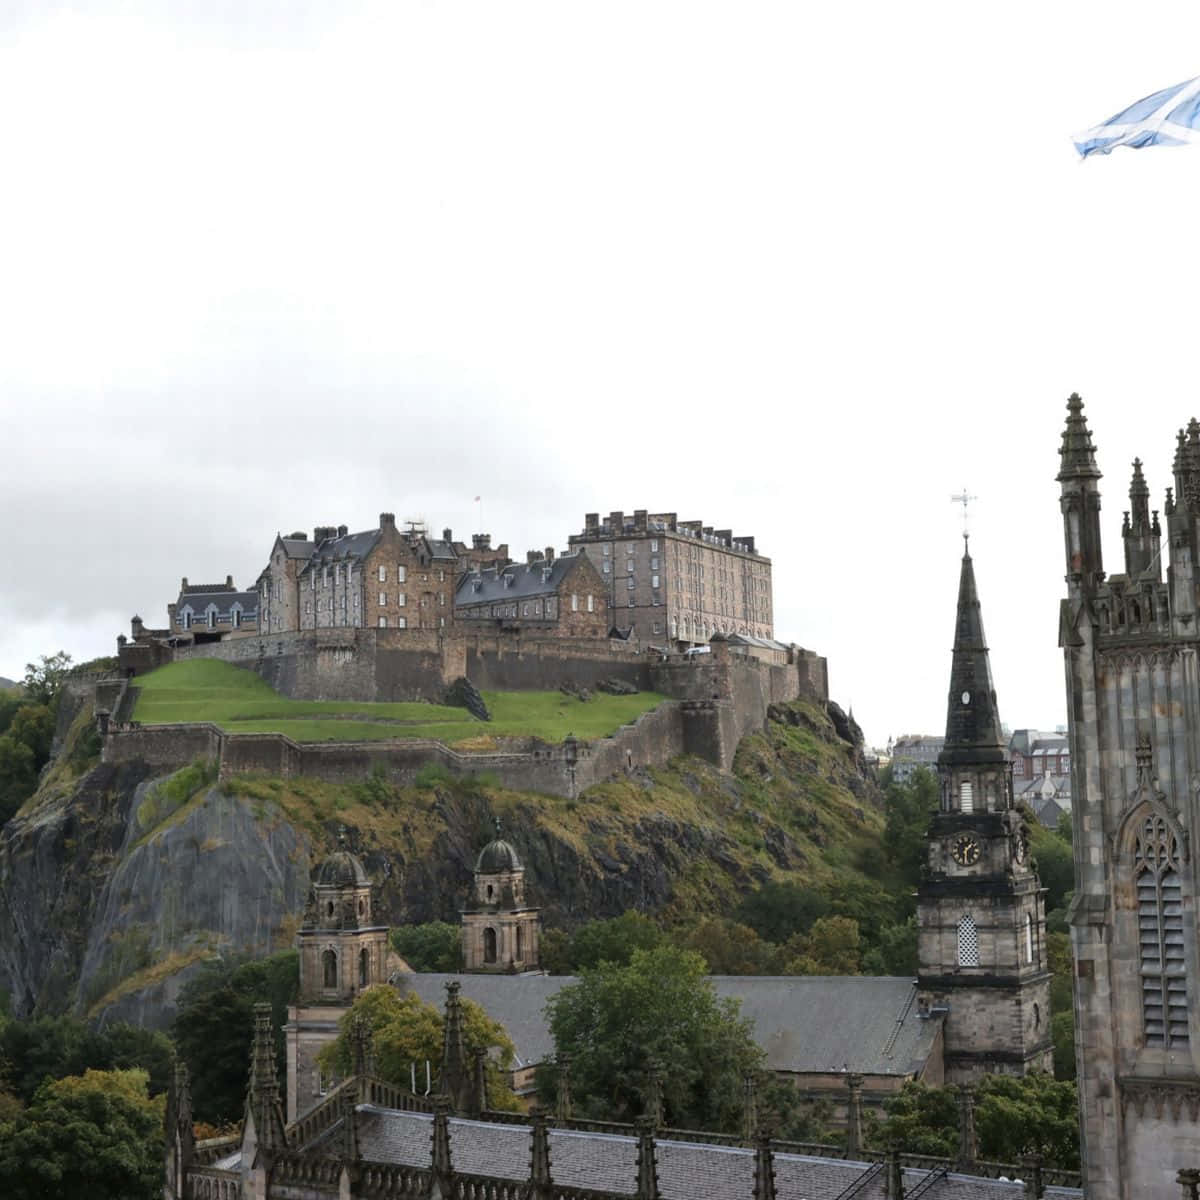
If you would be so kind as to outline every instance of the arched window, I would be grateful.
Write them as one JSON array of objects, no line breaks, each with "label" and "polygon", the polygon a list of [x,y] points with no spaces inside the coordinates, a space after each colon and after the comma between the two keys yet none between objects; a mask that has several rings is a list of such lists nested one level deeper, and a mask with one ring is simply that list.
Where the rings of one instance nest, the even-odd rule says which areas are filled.
[{"label": "arched window", "polygon": [[217,611],[215,607],[210,605],[206,612],[207,622],[208,628],[215,628],[217,623]]},{"label": "arched window", "polygon": [[487,927],[484,931],[484,961],[487,963],[495,963],[497,960],[497,937],[495,929],[491,927]]},{"label": "arched window", "polygon": [[1169,1048],[1188,1045],[1188,1009],[1184,954],[1183,915],[1178,840],[1163,816],[1152,812],[1139,825],[1134,855],[1134,876],[1138,912],[1144,1029],[1147,1046]]},{"label": "arched window", "polygon": [[969,914],[963,914],[958,924],[957,945],[957,961],[959,966],[974,967],[979,966],[979,943],[978,934],[974,920]]},{"label": "arched window", "polygon": [[369,952],[365,947],[360,951],[359,960],[359,987],[364,988],[368,985],[370,974],[370,959]]},{"label": "arched window", "polygon": [[337,956],[334,950],[328,948],[322,955],[323,969],[323,986],[328,989],[336,989],[338,985],[337,966]]},{"label": "arched window", "polygon": [[1025,960],[1026,964],[1033,964],[1033,919],[1031,914],[1026,914],[1025,919],[1024,937],[1025,943]]},{"label": "arched window", "polygon": [[518,925],[515,931],[515,959],[518,961],[523,961],[523,928]]}]

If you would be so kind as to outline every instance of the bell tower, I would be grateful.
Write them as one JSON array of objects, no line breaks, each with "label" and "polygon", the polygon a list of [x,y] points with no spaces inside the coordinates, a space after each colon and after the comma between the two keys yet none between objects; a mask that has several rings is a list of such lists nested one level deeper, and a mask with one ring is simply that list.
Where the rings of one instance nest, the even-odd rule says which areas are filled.
[{"label": "bell tower", "polygon": [[524,869],[514,847],[500,836],[500,826],[497,820],[496,838],[483,848],[475,862],[473,902],[461,912],[465,971],[471,972],[522,972],[536,969],[539,963],[541,922],[539,909],[526,907]]},{"label": "bell tower", "polygon": [[947,1083],[965,1083],[987,1073],[1020,1074],[1053,1066],[1043,890],[1029,857],[1029,831],[1013,800],[1011,769],[1001,728],[971,556],[965,546],[961,569],[944,749],[939,758],[940,805],[929,827],[926,871],[918,892],[919,990],[923,1004],[946,1010],[944,1059]]}]

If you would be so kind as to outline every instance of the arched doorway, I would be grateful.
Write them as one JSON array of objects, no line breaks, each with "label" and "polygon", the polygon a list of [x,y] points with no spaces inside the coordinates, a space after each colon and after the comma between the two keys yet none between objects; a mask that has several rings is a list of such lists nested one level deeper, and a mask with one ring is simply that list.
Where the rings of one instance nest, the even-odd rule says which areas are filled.
[{"label": "arched doorway", "polygon": [[484,929],[484,961],[487,963],[495,963],[497,960],[497,937],[496,930],[490,926]]}]

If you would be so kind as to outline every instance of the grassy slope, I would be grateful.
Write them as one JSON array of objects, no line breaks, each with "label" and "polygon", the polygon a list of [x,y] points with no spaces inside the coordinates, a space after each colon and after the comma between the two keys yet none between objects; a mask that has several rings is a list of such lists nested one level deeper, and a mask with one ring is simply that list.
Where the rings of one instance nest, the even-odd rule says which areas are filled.
[{"label": "grassy slope", "polygon": [[536,737],[558,743],[570,732],[585,740],[605,736],[657,705],[663,698],[650,692],[627,697],[597,694],[587,703],[558,692],[483,693],[493,720],[481,723],[460,708],[421,703],[371,703],[352,701],[295,701],[282,697],[255,673],[215,660],[198,659],[171,664],[136,680],[139,696],[133,719],[147,724],[207,720],[233,732],[283,732],[297,741],[427,738],[483,750],[497,737]]}]

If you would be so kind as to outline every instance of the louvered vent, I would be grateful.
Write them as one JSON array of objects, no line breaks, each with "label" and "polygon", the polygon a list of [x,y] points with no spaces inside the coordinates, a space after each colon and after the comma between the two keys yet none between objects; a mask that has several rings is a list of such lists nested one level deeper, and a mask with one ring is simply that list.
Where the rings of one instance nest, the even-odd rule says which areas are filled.
[{"label": "louvered vent", "polygon": [[1135,857],[1144,1029],[1147,1047],[1179,1048],[1187,1045],[1189,1039],[1181,883],[1177,868],[1178,847],[1173,833],[1160,816],[1150,816],[1140,830]]},{"label": "louvered vent", "polygon": [[979,966],[979,944],[978,933],[972,917],[968,914],[964,914],[961,918],[958,925],[958,937],[957,956],[959,966]]}]

